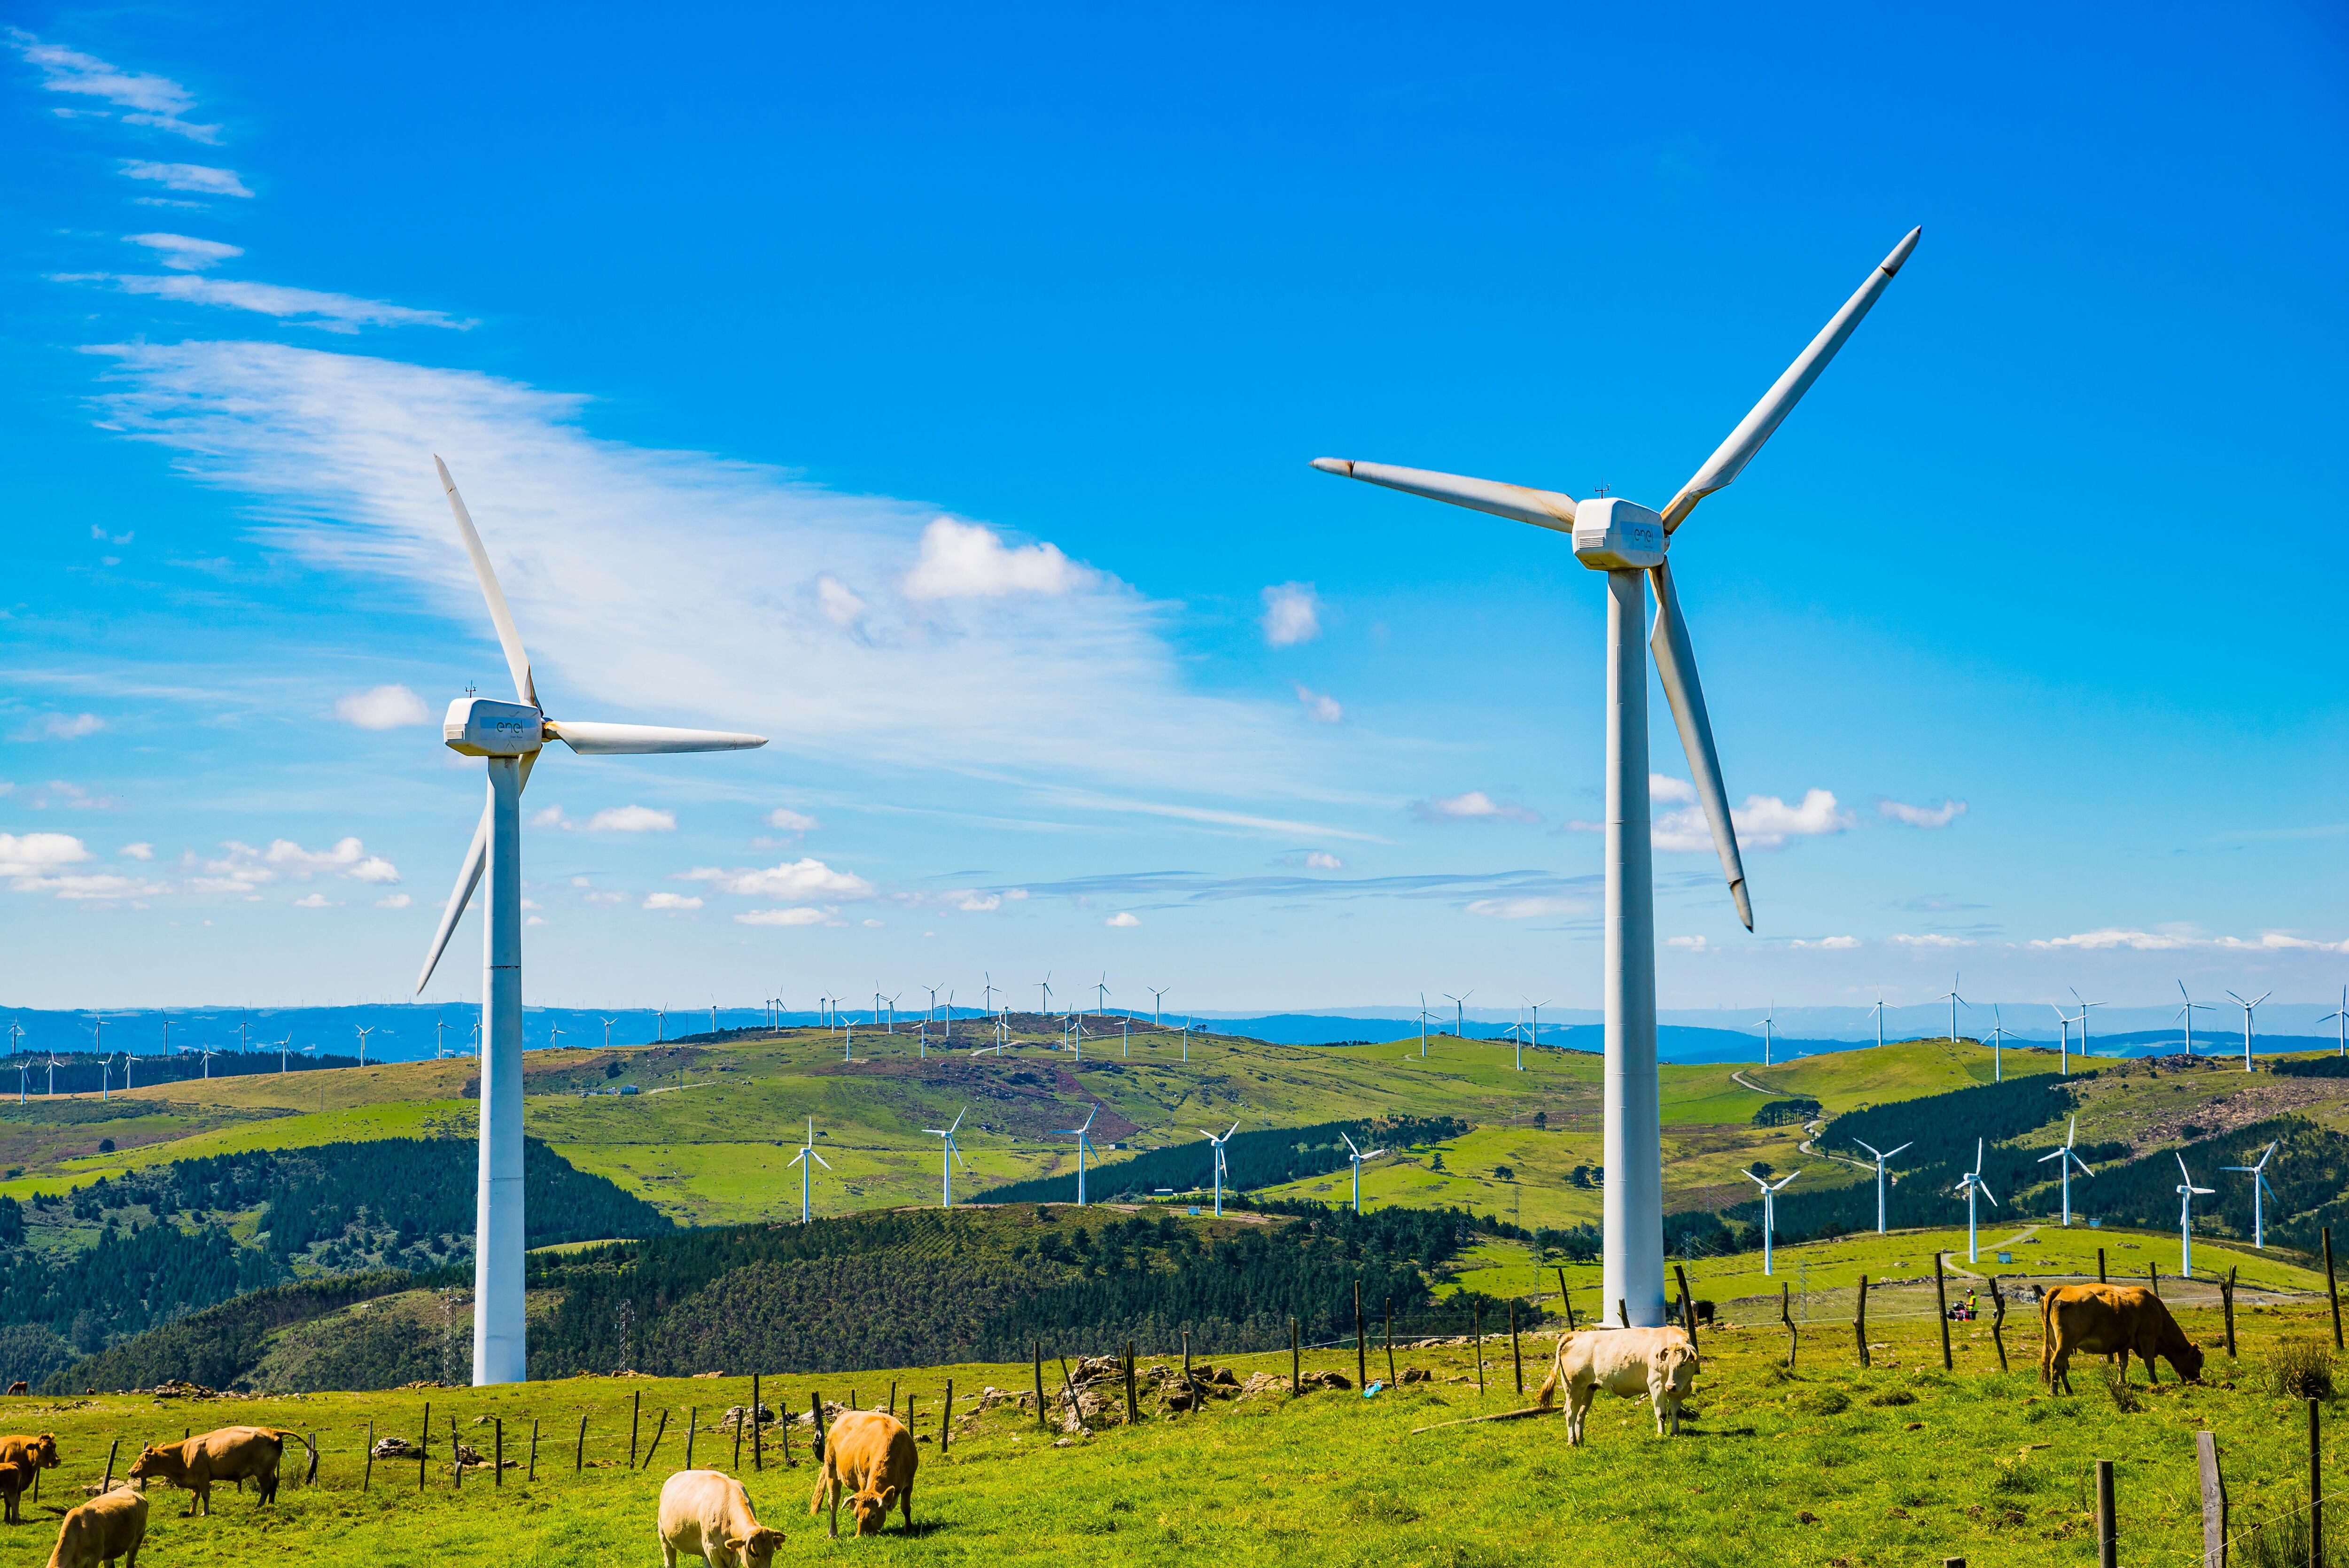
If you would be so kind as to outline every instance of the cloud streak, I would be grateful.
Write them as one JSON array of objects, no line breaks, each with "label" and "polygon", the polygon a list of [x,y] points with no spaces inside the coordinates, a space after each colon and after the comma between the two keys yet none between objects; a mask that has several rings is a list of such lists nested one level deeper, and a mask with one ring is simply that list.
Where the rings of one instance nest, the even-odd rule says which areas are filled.
[{"label": "cloud streak", "polygon": [[350,333],[364,325],[423,325],[465,331],[473,325],[437,311],[423,310],[332,293],[247,281],[194,276],[185,273],[167,274],[50,273],[50,281],[109,287],[122,293],[251,312],[332,332]]},{"label": "cloud streak", "polygon": [[181,83],[160,75],[125,70],[99,58],[55,44],[44,43],[33,35],[12,29],[9,36],[25,59],[42,73],[42,87],[48,91],[97,99],[129,111],[120,117],[125,123],[162,130],[206,144],[218,140],[219,126],[191,123],[181,117],[195,108],[195,96]]}]

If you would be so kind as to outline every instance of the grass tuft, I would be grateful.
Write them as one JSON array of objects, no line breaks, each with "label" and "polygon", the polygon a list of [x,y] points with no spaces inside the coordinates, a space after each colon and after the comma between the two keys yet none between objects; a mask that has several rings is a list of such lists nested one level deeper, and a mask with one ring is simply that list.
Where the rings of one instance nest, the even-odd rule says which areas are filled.
[{"label": "grass tuft", "polygon": [[2325,1343],[2313,1336],[2293,1336],[2282,1339],[2270,1354],[2266,1368],[2268,1387],[2280,1396],[2299,1399],[2331,1399],[2335,1394],[2334,1353]]}]

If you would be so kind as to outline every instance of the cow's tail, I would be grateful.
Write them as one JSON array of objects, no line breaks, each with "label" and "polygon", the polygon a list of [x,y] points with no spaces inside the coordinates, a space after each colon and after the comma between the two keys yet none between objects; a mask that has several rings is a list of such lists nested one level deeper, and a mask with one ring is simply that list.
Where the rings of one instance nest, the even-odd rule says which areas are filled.
[{"label": "cow's tail", "polygon": [[1547,1376],[1538,1390],[1537,1408],[1547,1409],[1554,1408],[1555,1395],[1560,1380],[1559,1367],[1568,1339],[1562,1338],[1552,1359]]}]

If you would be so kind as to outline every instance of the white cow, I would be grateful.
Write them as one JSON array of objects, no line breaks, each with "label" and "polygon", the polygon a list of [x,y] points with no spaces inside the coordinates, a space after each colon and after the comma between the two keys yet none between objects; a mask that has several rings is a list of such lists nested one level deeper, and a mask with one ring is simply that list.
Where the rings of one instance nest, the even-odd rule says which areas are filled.
[{"label": "white cow", "polygon": [[1550,1408],[1559,1382],[1567,1387],[1569,1443],[1581,1443],[1587,1414],[1597,1392],[1602,1387],[1628,1399],[1647,1396],[1652,1403],[1658,1435],[1678,1434],[1681,1404],[1689,1394],[1701,1362],[1694,1343],[1683,1327],[1665,1326],[1648,1328],[1600,1328],[1581,1331],[1560,1340],[1549,1376],[1539,1390],[1540,1407]]}]

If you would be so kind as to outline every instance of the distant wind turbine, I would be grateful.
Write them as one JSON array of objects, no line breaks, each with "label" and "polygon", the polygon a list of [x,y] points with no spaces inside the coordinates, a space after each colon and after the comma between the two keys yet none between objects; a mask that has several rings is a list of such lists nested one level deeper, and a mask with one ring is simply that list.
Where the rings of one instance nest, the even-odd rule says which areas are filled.
[{"label": "distant wind turbine", "polygon": [[2191,1225],[2191,1198],[2196,1195],[2209,1195],[2214,1190],[2196,1187],[2179,1152],[2177,1156],[2182,1178],[2181,1184],[2176,1189],[2181,1197],[2181,1250],[2180,1274],[2188,1279],[2192,1277]]},{"label": "distant wind turbine", "polygon": [[608,1049],[611,1044],[610,1037],[610,1030],[616,1018],[597,1016],[604,1027],[604,1047]]},{"label": "distant wind turbine", "polygon": [[2076,1135],[2076,1115],[2070,1119],[2065,1142],[2051,1153],[2041,1156],[2037,1162],[2044,1163],[2051,1160],[2058,1161],[2061,1182],[2061,1224],[2070,1226],[2072,1209],[2069,1194],[2069,1181],[2072,1171],[2075,1169],[2083,1175],[2093,1178],[2095,1172],[2074,1152]]},{"label": "distant wind turbine", "polygon": [[1764,1029],[1764,1068],[1773,1065],[1773,1032],[1775,1026],[1775,1003],[1767,1003],[1765,1006],[1765,1017],[1758,1021]]},{"label": "distant wind turbine", "polygon": [[1381,1156],[1388,1151],[1383,1149],[1366,1151],[1360,1150],[1349,1135],[1341,1130],[1341,1137],[1348,1149],[1352,1170],[1352,1209],[1358,1215],[1361,1211],[1361,1178],[1362,1162]]},{"label": "distant wind turbine", "polygon": [[1957,1024],[1957,1012],[1960,1006],[1971,1006],[1961,995],[1958,989],[1959,976],[1953,975],[1953,985],[1951,992],[1936,1000],[1946,1000],[1950,1005],[1950,1027],[1949,1037],[1953,1043],[1958,1039]]},{"label": "distant wind turbine", "polygon": [[1976,1196],[1988,1199],[1995,1209],[1998,1204],[1981,1174],[1984,1157],[1984,1141],[1978,1138],[1977,1161],[1973,1170],[1961,1175],[1958,1189],[1966,1195],[1969,1213],[1969,1264],[1979,1261]]},{"label": "distant wind turbine", "polygon": [[1883,1017],[1886,1005],[1879,992],[1875,1004],[1871,1010],[1877,1029],[1877,1045],[1879,1049],[1884,1046]]},{"label": "distant wind turbine", "polygon": [[2089,1011],[2093,1006],[2106,1005],[2102,1002],[2089,1002],[2081,997],[2075,987],[2071,990],[2081,1011],[2077,1021],[2080,1027],[2080,1051],[2084,1057],[2091,1055],[2088,1031]]},{"label": "distant wind turbine", "polygon": [[2280,1141],[2271,1141],[2253,1165],[2243,1167],[2226,1167],[2221,1169],[2236,1172],[2251,1174],[2254,1179],[2254,1249],[2264,1250],[2262,1191],[2271,1196],[2274,1191],[2264,1176],[2264,1169],[2280,1145]]},{"label": "distant wind turbine", "polygon": [[[2196,1010],[2216,1010],[2215,1005],[2193,1003],[2181,980],[2177,983],[2181,994],[2182,1005],[2176,1016],[2183,1022],[2186,1054],[2191,1057],[2195,1054],[2191,1028],[2191,1011]],[[2344,988],[2344,1006],[2349,1006],[2349,988]]]},{"label": "distant wind turbine", "polygon": [[359,1041],[359,1065],[365,1066],[367,1059],[367,1050],[368,1037],[381,1026],[354,1026]]},{"label": "distant wind turbine", "polygon": [[1165,994],[1172,987],[1145,987],[1154,997],[1154,1028],[1163,1027],[1163,1000]]},{"label": "distant wind turbine", "polygon": [[1994,1082],[2002,1082],[2002,1038],[2012,1032],[2003,1030],[2002,1018],[1994,1003],[1993,1009],[1994,1024],[1990,1033],[1994,1052]]},{"label": "distant wind turbine", "polygon": [[966,1106],[947,1129],[924,1129],[930,1135],[940,1136],[942,1140],[942,1208],[952,1207],[951,1187],[952,1163],[962,1163],[967,1172],[969,1169],[962,1158],[955,1135],[967,1111]]},{"label": "distant wind turbine", "polygon": [[1050,1006],[1051,989],[1049,983],[1050,971],[1039,984],[1040,998],[1040,1011],[1042,1016],[1049,1016],[1050,1010]]},{"label": "distant wind turbine", "polygon": [[1455,1004],[1455,1036],[1464,1041],[1464,1000],[1473,994],[1473,987],[1471,991],[1456,997],[1445,993],[1446,999],[1454,1000]]},{"label": "distant wind turbine", "polygon": [[1206,1130],[1201,1130],[1201,1134],[1210,1141],[1213,1151],[1214,1215],[1220,1217],[1224,1179],[1226,1172],[1226,1145],[1236,1131],[1238,1124],[1237,1119],[1225,1135],[1219,1137]]},{"label": "distant wind turbine", "polygon": [[1087,1156],[1092,1151],[1089,1130],[1100,1109],[1097,1103],[1092,1108],[1083,1122],[1076,1128],[1052,1130],[1054,1136],[1073,1135],[1077,1140],[1077,1206],[1087,1206]]},{"label": "distant wind turbine", "polygon": [[2317,1021],[2336,1021],[2338,1027],[2338,1054],[2349,1057],[2349,985],[2344,985],[2342,1006],[2335,1013],[2320,1017]]},{"label": "distant wind turbine", "polygon": [[812,1163],[823,1164],[828,1171],[832,1169],[816,1150],[813,1141],[812,1116],[808,1120],[805,1143],[786,1168],[795,1164],[802,1169],[802,1222],[803,1225],[810,1222],[812,1215]]},{"label": "distant wind turbine", "polygon": [[1905,1143],[1889,1151],[1879,1151],[1863,1140],[1854,1139],[1874,1157],[1878,1214],[1878,1234],[1885,1234],[1887,1227],[1887,1161],[1912,1145]]},{"label": "distant wind turbine", "polygon": [[2070,1038],[2069,1028],[2074,1020],[2065,1016],[2058,1005],[2050,1004],[2051,1009],[2056,1011],[2059,1020],[2059,1076],[2068,1076],[2068,1059],[2070,1052]]},{"label": "distant wind turbine", "polygon": [[2254,1031],[2253,1025],[2253,1010],[2271,995],[2273,991],[2264,993],[2258,998],[2245,999],[2230,990],[2227,994],[2242,1006],[2244,1014],[2244,1072],[2249,1073],[2253,1071],[2252,1057]]},{"label": "distant wind turbine", "polygon": [[1775,1221],[1775,1194],[1801,1173],[1799,1170],[1788,1173],[1774,1184],[1748,1169],[1742,1172],[1756,1182],[1761,1191],[1764,1204],[1764,1266],[1765,1276],[1772,1274],[1774,1262],[1773,1246]]}]

